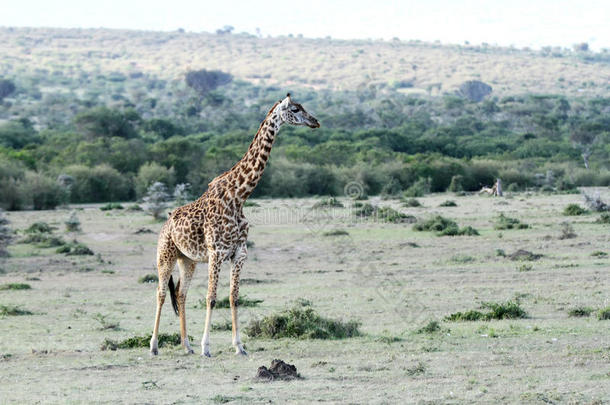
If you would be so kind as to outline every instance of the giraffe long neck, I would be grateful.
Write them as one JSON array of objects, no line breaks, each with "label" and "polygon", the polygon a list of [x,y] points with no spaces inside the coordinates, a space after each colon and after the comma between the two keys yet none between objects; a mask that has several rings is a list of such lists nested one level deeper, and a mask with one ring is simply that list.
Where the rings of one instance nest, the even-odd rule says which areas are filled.
[{"label": "giraffe long neck", "polygon": [[269,112],[259,129],[243,158],[229,171],[229,174],[235,182],[236,190],[235,196],[241,204],[248,198],[253,191],[260,180],[265,169],[276,136],[282,124],[276,104]]}]

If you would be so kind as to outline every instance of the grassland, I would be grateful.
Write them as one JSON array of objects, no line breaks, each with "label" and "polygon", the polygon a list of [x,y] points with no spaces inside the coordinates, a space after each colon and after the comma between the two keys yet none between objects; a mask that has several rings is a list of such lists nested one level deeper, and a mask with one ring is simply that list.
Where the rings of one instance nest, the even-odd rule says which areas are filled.
[{"label": "grassland", "polygon": [[[480,236],[437,236],[432,232],[416,232],[411,224],[381,223],[353,216],[349,199],[339,198],[346,208],[333,207],[311,210],[317,199],[257,200],[259,206],[244,208],[251,225],[250,239],[254,242],[243,275],[241,294],[263,303],[241,309],[241,324],[278,312],[305,298],[322,317],[361,322],[362,336],[342,340],[265,339],[243,336],[249,358],[236,357],[230,345],[230,330],[213,330],[211,337],[212,359],[184,355],[180,347],[162,347],[159,357],[149,358],[147,349],[99,350],[106,338],[118,341],[151,333],[155,300],[155,283],[138,283],[138,279],[154,271],[156,234],[161,225],[142,212],[101,211],[98,205],[80,206],[78,213],[83,233],[64,233],[63,224],[70,210],[8,212],[12,229],[22,230],[41,219],[59,228],[55,232],[67,239],[77,239],[97,253],[93,256],[63,256],[50,249],[21,244],[10,245],[12,257],[1,263],[0,285],[25,282],[32,288],[0,290],[0,306],[14,306],[33,314],[0,317],[0,397],[3,403],[110,403],[308,403],[320,401],[334,403],[598,403],[610,402],[610,321],[597,319],[597,311],[610,303],[610,260],[596,251],[609,253],[610,232],[607,224],[596,223],[599,213],[566,218],[561,212],[569,203],[582,203],[580,195],[520,194],[500,198],[435,194],[418,199],[423,206],[405,208],[399,201],[371,198],[370,203],[392,207],[421,221],[438,214],[479,230]],[[443,319],[453,313],[479,309],[482,303],[515,301],[527,312],[527,318],[452,323]],[[188,332],[198,341],[203,329],[204,313],[198,301],[205,296],[207,278],[204,266],[200,264],[187,299]],[[276,358],[295,365],[303,379],[265,383],[254,380],[257,368]],[[525,229],[494,230],[500,213],[530,225]],[[162,315],[161,333],[177,333],[178,321],[167,304]],[[509,256],[521,248],[543,256],[529,262],[512,261]],[[212,323],[223,325],[230,319],[229,309],[217,309]],[[577,237],[561,240],[561,224],[568,219]],[[229,278],[226,266],[222,271],[219,297],[227,295]],[[573,308],[592,308],[590,315],[569,316]],[[447,198],[455,201],[458,207],[438,207]],[[133,233],[142,228],[152,229],[155,233]],[[610,193],[605,188],[600,195],[608,200]],[[519,271],[525,262],[528,271]]]},{"label": "grassland", "polygon": [[[230,73],[239,79],[268,86],[275,85],[337,90],[396,87],[410,93],[438,94],[453,91],[465,80],[481,80],[490,84],[496,95],[532,93],[558,93],[574,96],[607,95],[610,64],[594,62],[594,54],[579,54],[563,49],[546,49],[541,52],[511,48],[499,48],[486,45],[445,45],[415,41],[403,41],[310,39],[297,37],[259,38],[248,34],[220,35],[205,33],[130,31],[102,29],[0,28],[0,75],[9,76],[46,71],[61,78],[93,74],[151,75],[164,80],[182,80],[187,70],[216,69]],[[58,95],[68,92],[83,92],[82,88],[58,85],[40,92]],[[129,89],[134,94],[142,89]],[[607,54],[600,58],[607,61]]]}]

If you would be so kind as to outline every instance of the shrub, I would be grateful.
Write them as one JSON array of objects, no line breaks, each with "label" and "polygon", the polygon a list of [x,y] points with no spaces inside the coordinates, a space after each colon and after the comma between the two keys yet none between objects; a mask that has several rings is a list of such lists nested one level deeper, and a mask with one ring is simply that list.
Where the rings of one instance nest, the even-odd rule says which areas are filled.
[{"label": "shrub", "polygon": [[577,204],[569,204],[569,205],[565,207],[563,211],[563,215],[568,216],[578,216],[586,214],[588,212],[583,208],[581,207]]},{"label": "shrub", "polygon": [[312,207],[313,209],[326,208],[333,208],[331,207],[343,208],[344,206],[341,202],[334,197],[329,197],[331,198],[321,200],[315,203]]},{"label": "shrub", "polygon": [[43,248],[47,248],[60,246],[64,246],[66,242],[60,237],[45,233],[34,233],[32,234],[28,234],[26,237],[19,241],[19,243],[30,244],[36,244],[37,247]]},{"label": "shrub", "polygon": [[574,230],[574,229],[570,223],[566,222],[562,222],[561,225],[561,234],[559,237],[560,240],[575,238],[577,237],[577,235]]},{"label": "shrub", "polygon": [[94,255],[94,252],[85,245],[74,240],[70,243],[64,244],[57,249],[56,252],[57,253],[65,254],[69,256],[82,255]]},{"label": "shrub", "polygon": [[72,211],[69,217],[64,223],[66,227],[66,231],[71,232],[77,232],[81,230],[80,225],[80,221],[77,216],[76,211]]},{"label": "shrub", "polygon": [[119,203],[108,203],[99,208],[103,211],[116,210],[121,210],[125,208]]},{"label": "shrub", "polygon": [[32,288],[29,284],[21,283],[10,283],[6,284],[0,285],[0,290],[28,290]]},{"label": "shrub", "polygon": [[6,249],[11,242],[13,238],[13,234],[11,230],[8,226],[8,221],[5,216],[3,211],[0,208],[0,257],[6,257],[10,255]]},{"label": "shrub", "polygon": [[588,307],[581,306],[570,309],[567,314],[571,317],[588,317],[594,311],[593,308],[589,307]]},{"label": "shrub", "polygon": [[327,231],[323,233],[323,236],[345,236],[350,234],[345,230],[341,229],[334,229],[336,230]]},{"label": "shrub", "polygon": [[53,179],[42,174],[31,172],[26,172],[25,178],[20,187],[22,196],[27,205],[31,206],[35,210],[41,210],[52,209],[59,205],[64,204],[67,200],[67,191],[62,187]]},{"label": "shrub", "polygon": [[76,203],[115,201],[123,201],[128,200],[133,197],[131,182],[129,178],[121,174],[120,172],[108,165],[104,164],[91,168],[85,166],[77,165],[69,166],[64,169],[64,173],[74,178],[74,182],[70,188],[70,201]]},{"label": "shrub", "polygon": [[173,168],[167,168],[155,162],[149,162],[141,166],[136,177],[135,182],[137,196],[139,197],[143,196],[154,183],[160,182],[170,189],[174,188],[175,178],[175,172]]},{"label": "shrub", "polygon": [[431,188],[431,178],[420,178],[404,192],[404,197],[422,197],[430,192]]},{"label": "shrub", "polygon": [[598,319],[601,320],[610,320],[610,306],[599,310],[598,315]]},{"label": "shrub", "polygon": [[17,306],[14,306],[0,305],[0,316],[13,316],[30,315],[34,314],[31,311],[25,310]]},{"label": "shrub", "polygon": [[447,200],[445,201],[438,206],[440,207],[457,207],[457,205],[454,201],[450,200]]},{"label": "shrub", "polygon": [[464,179],[465,178],[461,175],[454,175],[451,179],[450,186],[449,184],[448,191],[453,192],[460,192],[464,191],[463,183]]},{"label": "shrub", "polygon": [[35,222],[23,232],[28,233],[52,233],[56,228],[52,227],[45,222]]},{"label": "shrub", "polygon": [[[111,350],[124,349],[145,348],[149,347],[152,334],[141,336],[134,336],[119,342],[106,338],[99,349],[103,350]],[[170,346],[176,346],[181,345],[181,337],[179,333],[169,334],[162,333],[158,335],[158,345],[160,348]],[[193,336],[189,336],[189,340],[193,340]]]},{"label": "shrub", "polygon": [[413,229],[417,231],[425,231],[436,232],[436,236],[452,236],[465,235],[472,236],[479,235],[477,230],[470,226],[459,228],[456,222],[438,215],[428,220],[414,225]]},{"label": "shrub", "polygon": [[585,200],[586,205],[593,211],[598,212],[610,211],[610,206],[603,201],[598,193],[592,196],[586,193],[582,193]]},{"label": "shrub", "polygon": [[603,258],[608,256],[608,253],[601,251],[596,251],[592,253],[591,256],[596,257]]},{"label": "shrub", "polygon": [[245,330],[248,335],[252,337],[258,337],[274,339],[285,338],[326,339],[338,339],[354,337],[360,335],[359,327],[361,323],[354,321],[343,322],[322,317],[316,313],[314,309],[308,306],[294,306],[294,307],[276,314],[267,316],[260,320],[252,321]]},{"label": "shrub", "polygon": [[441,330],[440,324],[437,320],[433,320],[421,328],[417,330],[417,333],[427,333],[429,334],[437,332]]},{"label": "shrub", "polygon": [[[180,183],[175,186],[173,194],[173,197],[177,206],[181,206],[187,203],[191,198],[191,191],[189,183]],[[253,205],[248,205],[246,200],[244,207],[249,206]],[[249,203],[252,204],[257,204],[255,203]]]},{"label": "shrub", "polygon": [[403,201],[403,205],[407,207],[421,207],[422,205],[417,199],[413,198],[408,198]]},{"label": "shrub", "polygon": [[492,320],[511,319],[526,318],[527,314],[520,306],[518,302],[509,301],[505,303],[498,303],[488,302],[481,305],[481,309],[488,309],[488,312],[484,313],[476,310],[472,310],[465,312],[457,312],[445,317],[445,320],[450,321],[474,321],[483,320],[487,321]]},{"label": "shrub", "polygon": [[606,224],[610,224],[610,213],[603,213],[595,222],[597,223]]},{"label": "shrub", "polygon": [[494,229],[498,230],[517,229],[525,229],[529,228],[529,225],[522,223],[517,219],[508,217],[501,213],[498,217],[494,225]]},{"label": "shrub", "polygon": [[[250,299],[245,296],[239,296],[237,304],[238,307],[254,307],[265,301],[261,299]],[[216,301],[215,308],[230,308],[230,301],[228,296]],[[202,306],[205,307],[205,305]]]},{"label": "shrub", "polygon": [[164,211],[166,210],[168,206],[167,202],[169,199],[169,195],[165,186],[163,183],[156,182],[149,187],[146,195],[143,199],[143,203],[144,209],[148,212],[153,216],[155,220],[159,220],[163,218]]}]

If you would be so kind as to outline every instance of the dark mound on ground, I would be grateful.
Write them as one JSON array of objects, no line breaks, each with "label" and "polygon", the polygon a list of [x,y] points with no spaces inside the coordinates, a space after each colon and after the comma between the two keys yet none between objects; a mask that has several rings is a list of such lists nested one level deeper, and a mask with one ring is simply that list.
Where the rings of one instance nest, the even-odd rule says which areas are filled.
[{"label": "dark mound on ground", "polygon": [[298,373],[296,367],[283,361],[278,359],[274,359],[271,363],[270,367],[268,368],[264,366],[259,367],[257,373],[256,378],[260,380],[268,381],[281,380],[289,380],[302,378]]},{"label": "dark mound on ground", "polygon": [[535,254],[529,251],[521,249],[520,249],[513,253],[508,256],[511,260],[516,261],[534,261],[539,259],[544,255],[540,254]]}]

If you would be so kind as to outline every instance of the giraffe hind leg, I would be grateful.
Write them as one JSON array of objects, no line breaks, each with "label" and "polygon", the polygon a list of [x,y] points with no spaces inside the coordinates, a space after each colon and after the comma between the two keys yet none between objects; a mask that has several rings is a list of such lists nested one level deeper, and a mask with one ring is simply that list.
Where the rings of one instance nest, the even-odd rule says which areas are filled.
[{"label": "giraffe hind leg", "polygon": [[186,298],[189,286],[195,270],[196,263],[183,256],[178,258],[178,264],[180,272],[180,280],[179,280],[176,288],[177,292],[177,296],[173,300],[173,304],[177,305],[179,318],[180,318],[180,329],[182,346],[183,346],[187,354],[193,354],[194,352],[190,345],[186,327]]}]

